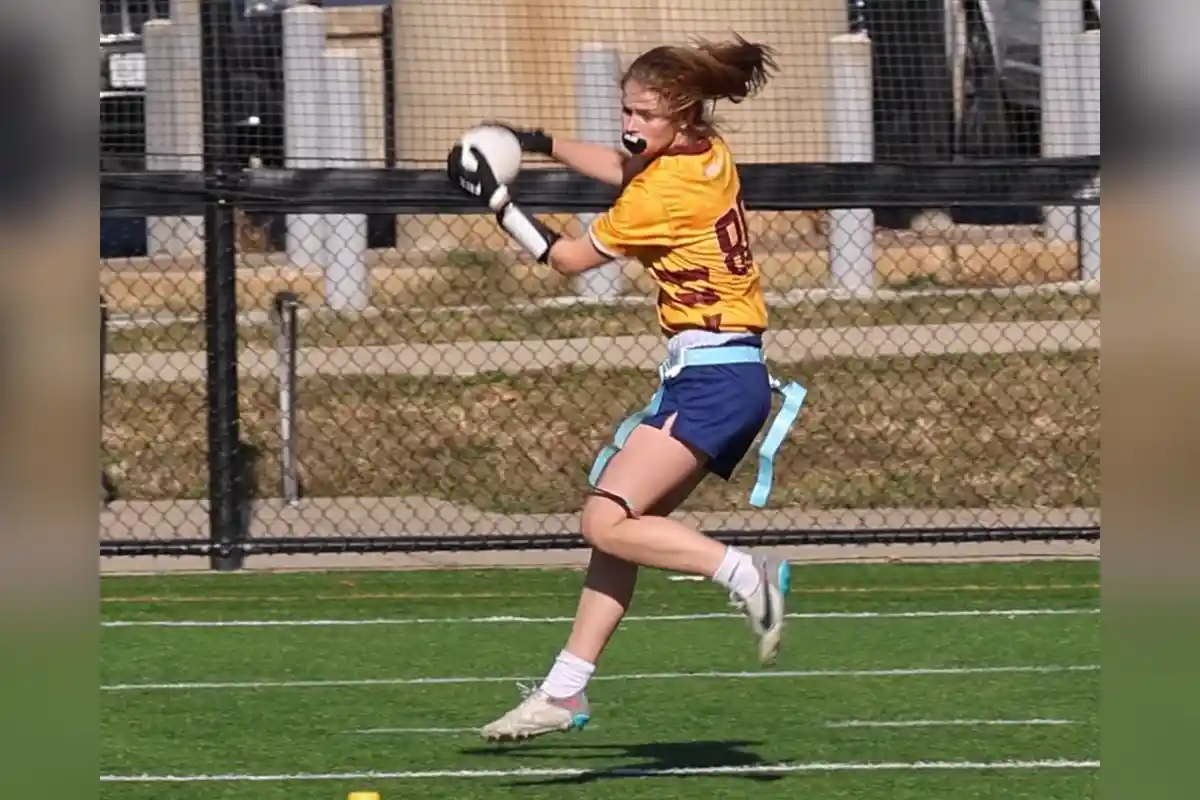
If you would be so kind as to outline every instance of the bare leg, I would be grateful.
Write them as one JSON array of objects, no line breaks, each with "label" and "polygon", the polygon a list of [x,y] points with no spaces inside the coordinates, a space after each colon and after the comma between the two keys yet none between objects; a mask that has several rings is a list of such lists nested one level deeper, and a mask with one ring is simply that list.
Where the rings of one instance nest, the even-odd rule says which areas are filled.
[{"label": "bare leg", "polygon": [[[573,627],[565,649],[587,662],[596,663],[629,606],[633,596],[638,574],[638,565],[593,548]],[[703,479],[706,473],[700,468],[686,482],[653,506],[648,513],[664,517],[674,512]]]},{"label": "bare leg", "polygon": [[594,549],[571,633],[563,652],[574,659],[566,669],[592,670],[628,608],[636,585],[638,565],[642,565],[714,578],[727,559],[744,557],[699,531],[667,516],[687,499],[706,474],[706,457],[669,435],[673,419],[661,430],[648,426],[639,426],[607,468],[598,488],[626,501],[629,512],[614,500],[597,494],[588,498],[582,513],[582,533]]},{"label": "bare leg", "polygon": [[[666,517],[687,497],[705,475],[706,457],[670,436],[669,431],[639,425],[606,469],[599,488],[604,494],[590,496],[584,506],[581,529],[593,552],[571,634],[542,684],[515,708],[480,730],[485,740],[522,739],[585,726],[591,716],[585,690],[599,658],[631,602],[639,565],[706,576],[744,598],[754,594],[761,608],[765,576],[747,553],[724,545],[694,529]],[[772,653],[777,647],[777,629],[771,629],[768,644]],[[769,607],[782,620],[782,600]],[[759,611],[757,618],[775,618]]]},{"label": "bare leg", "polygon": [[634,430],[623,449],[610,461],[598,488],[627,501],[632,518],[617,502],[602,496],[590,496],[582,512],[582,533],[593,547],[618,558],[644,566],[711,577],[722,562],[726,547],[692,527],[653,512],[656,503],[690,481],[705,465],[706,457],[670,435],[671,420],[663,431],[643,424]]}]

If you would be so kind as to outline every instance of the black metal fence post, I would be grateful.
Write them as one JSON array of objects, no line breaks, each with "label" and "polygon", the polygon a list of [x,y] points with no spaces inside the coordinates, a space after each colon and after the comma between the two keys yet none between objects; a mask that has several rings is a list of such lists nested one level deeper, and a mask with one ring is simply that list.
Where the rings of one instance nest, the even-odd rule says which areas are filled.
[{"label": "black metal fence post", "polygon": [[104,466],[104,452],[103,441],[106,371],[108,319],[108,305],[105,297],[100,295],[100,329],[99,420],[101,440],[101,460],[100,493],[102,506],[106,507],[116,498],[116,492]]},{"label": "black metal fence post", "polygon": [[293,507],[298,505],[300,493],[297,451],[296,418],[298,323],[299,296],[290,290],[276,293],[272,308],[272,319],[277,329],[277,369],[279,388],[280,450],[281,489],[284,502]]},{"label": "black metal fence post", "polygon": [[207,359],[208,461],[210,514],[211,568],[222,572],[240,569],[244,560],[245,521],[239,511],[241,499],[238,355],[237,307],[234,208],[223,195],[236,168],[231,159],[231,105],[228,49],[233,41],[232,4],[221,0],[202,0],[200,25],[204,143],[203,167],[210,194],[205,204],[205,316]]}]

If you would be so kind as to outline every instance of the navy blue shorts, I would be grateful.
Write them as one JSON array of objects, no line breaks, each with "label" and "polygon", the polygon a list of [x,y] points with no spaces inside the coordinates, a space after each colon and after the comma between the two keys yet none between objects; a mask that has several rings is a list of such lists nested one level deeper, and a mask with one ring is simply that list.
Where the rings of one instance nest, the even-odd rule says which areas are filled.
[{"label": "navy blue shorts", "polygon": [[[727,480],[752,446],[755,439],[769,418],[772,410],[772,394],[766,365],[761,363],[740,363],[736,364],[689,366],[663,384],[663,396],[658,412],[643,421],[661,430],[672,414],[678,414],[671,429],[672,436],[708,456],[708,470]],[[761,338],[754,337],[735,340],[721,346],[753,345],[761,347]]]}]

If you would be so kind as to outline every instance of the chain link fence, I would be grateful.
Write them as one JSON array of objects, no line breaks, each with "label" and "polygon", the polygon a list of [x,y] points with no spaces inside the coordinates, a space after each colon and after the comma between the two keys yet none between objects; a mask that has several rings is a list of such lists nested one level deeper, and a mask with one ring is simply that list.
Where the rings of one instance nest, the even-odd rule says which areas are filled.
[{"label": "chain link fence", "polygon": [[[141,27],[143,165],[102,171],[102,217],[133,238],[132,251],[102,250],[103,554],[209,554],[218,568],[236,567],[245,553],[578,547],[577,519],[591,462],[619,421],[650,399],[665,346],[654,312],[655,287],[636,263],[621,261],[574,282],[534,263],[447,183],[441,165],[458,133],[488,117],[617,144],[616,72],[642,49],[695,34],[720,38],[730,28],[777,48],[782,72],[762,97],[720,112],[741,166],[752,249],[768,294],[772,328],[765,339],[772,374],[807,387],[806,406],[779,454],[770,504],[750,510],[754,450],[730,482],[708,478],[678,514],[730,541],[773,543],[1094,538],[1099,527],[1099,365],[1098,44],[1070,4],[1042,3],[1065,16],[1041,27],[1043,81],[1038,108],[1006,99],[994,33],[974,3],[908,3],[901,17],[864,2],[745,0],[718,16],[703,3],[647,3],[604,11],[571,2],[520,4],[483,0],[364,5],[175,1],[169,15]],[[577,235],[614,198],[607,188],[529,158],[514,193],[553,228]]]}]

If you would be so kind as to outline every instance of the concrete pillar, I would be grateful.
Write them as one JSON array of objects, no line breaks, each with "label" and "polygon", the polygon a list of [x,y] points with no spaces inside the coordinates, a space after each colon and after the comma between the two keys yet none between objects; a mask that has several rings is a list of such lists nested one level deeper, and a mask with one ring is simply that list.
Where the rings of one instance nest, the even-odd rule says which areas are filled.
[{"label": "concrete pillar", "polygon": [[[329,135],[325,137],[329,168],[367,167],[363,65],[361,57],[354,50],[334,50],[324,53],[327,121]],[[323,252],[328,259],[325,265],[325,285],[326,304],[335,311],[363,311],[369,304],[369,273],[367,267],[367,216],[361,213],[327,214],[325,227],[328,231]]]},{"label": "concrete pillar", "polygon": [[[578,137],[583,141],[613,147],[619,147],[621,130],[621,89],[619,83],[621,72],[620,52],[615,47],[602,43],[586,42],[577,47],[575,64],[575,101]],[[579,276],[573,281],[576,294],[591,300],[611,301],[620,296],[623,282],[622,268],[619,262],[614,261]],[[596,214],[581,214],[579,220],[585,232],[592,223]]]},{"label": "concrete pillar", "polygon": [[[175,151],[178,155],[177,170],[202,172],[204,148],[201,61],[200,19],[199,4],[194,2],[182,2],[172,8],[172,34],[174,49],[172,71],[172,82],[176,105],[175,118]],[[202,256],[205,248],[203,216],[190,216],[179,219],[173,254]]]},{"label": "concrete pillar", "polygon": [[[1101,155],[1101,59],[1100,30],[1095,30],[1080,34],[1078,50],[1081,76],[1082,150],[1083,155]],[[1101,206],[1097,205],[1085,206],[1080,209],[1081,224],[1080,237],[1081,267],[1081,279],[1099,281],[1101,271]],[[1099,177],[1097,177],[1096,192],[1098,198],[1099,188]]]},{"label": "concrete pillar", "polygon": [[[830,83],[828,89],[828,146],[832,162],[871,162],[874,154],[873,127],[872,43],[865,33],[834,36],[830,42]],[[859,209],[834,209],[829,212],[829,254],[830,264],[829,289],[854,292],[869,292],[875,289],[875,269],[874,216],[871,208]]]},{"label": "concrete pillar", "polygon": [[[285,163],[288,168],[318,168],[326,165],[325,140],[336,134],[329,124],[326,102],[324,53],[326,40],[324,11],[318,7],[303,5],[283,10],[283,73],[285,77],[284,107],[285,127]],[[323,267],[329,262],[325,244],[329,238],[328,221],[322,214],[288,214],[287,219],[286,250],[289,261],[298,268]]]},{"label": "concrete pillar", "polygon": [[[171,21],[154,20],[146,23],[143,29],[143,52],[146,59],[144,109],[146,171],[173,171],[179,169],[175,131],[178,104],[173,82],[174,40]],[[172,252],[173,241],[181,226],[181,220],[177,217],[150,216],[147,220],[147,253],[151,256]]]},{"label": "concrete pillar", "polygon": [[[1080,89],[1078,51],[1078,39],[1083,30],[1083,13],[1081,0],[1041,0],[1041,58],[1042,152],[1045,157],[1073,156],[1080,153],[1082,112],[1080,104]],[[1053,206],[1043,210],[1044,234],[1047,238],[1071,241],[1076,240],[1075,206]]]}]

